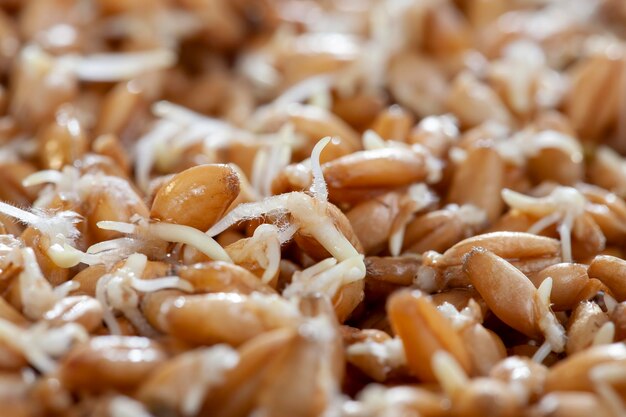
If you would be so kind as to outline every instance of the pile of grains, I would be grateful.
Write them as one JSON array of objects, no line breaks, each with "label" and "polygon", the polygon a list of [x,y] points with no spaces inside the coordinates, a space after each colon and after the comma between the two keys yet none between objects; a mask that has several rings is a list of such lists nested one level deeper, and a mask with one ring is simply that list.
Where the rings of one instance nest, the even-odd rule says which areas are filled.
[{"label": "pile of grains", "polygon": [[480,417],[616,417],[626,415],[626,156],[626,1],[617,0],[0,0],[0,415],[10,417]]}]

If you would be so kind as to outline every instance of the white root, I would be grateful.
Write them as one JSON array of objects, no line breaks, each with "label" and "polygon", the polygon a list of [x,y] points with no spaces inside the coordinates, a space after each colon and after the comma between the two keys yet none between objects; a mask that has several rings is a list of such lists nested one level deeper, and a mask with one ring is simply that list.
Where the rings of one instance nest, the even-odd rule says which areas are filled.
[{"label": "white root", "polygon": [[265,197],[271,195],[271,185],[274,178],[290,163],[292,154],[292,148],[297,142],[294,125],[290,123],[286,123],[276,134],[270,135],[266,135],[271,142],[265,147],[258,150],[253,161],[252,174],[252,184],[257,194]]},{"label": "white root", "polygon": [[41,222],[41,218],[34,214],[24,210],[18,208],[3,202],[0,202],[0,212],[10,217],[14,218],[23,223],[27,225],[32,225],[37,224]]},{"label": "white root", "polygon": [[575,210],[579,214],[583,212],[586,199],[577,190],[570,187],[557,187],[547,196],[538,198],[525,195],[506,188],[502,192],[502,197],[509,206],[529,214],[537,216],[545,216],[554,212],[564,211],[569,208]]},{"label": "white root", "polygon": [[154,417],[145,408],[143,404],[129,397],[117,395],[110,400],[108,410],[111,417]]},{"label": "white root", "polygon": [[136,155],[135,172],[135,177],[140,188],[143,192],[148,192],[151,172],[157,158],[156,154],[158,149],[165,148],[164,144],[172,137],[176,135],[180,130],[179,126],[168,120],[158,120],[155,124],[152,130],[138,139],[135,151]]},{"label": "white root", "polygon": [[147,264],[147,257],[142,254],[134,254],[129,256],[125,264],[116,270],[101,277],[96,284],[96,299],[102,304],[104,321],[112,335],[118,335],[122,333],[114,314],[115,309],[121,312],[144,335],[154,335],[155,331],[150,326],[139,310],[139,296],[136,292],[152,292],[167,289],[177,289],[183,291],[192,292],[193,288],[190,283],[177,277],[165,277],[146,280],[141,278]]},{"label": "white root", "polygon": [[575,222],[580,216],[584,214],[587,201],[585,197],[576,189],[569,187],[564,187],[558,186],[548,196],[536,198],[524,195],[508,189],[502,190],[502,197],[509,206],[528,214],[541,217],[538,221],[529,228],[528,233],[539,233],[540,231],[553,224],[558,223],[557,230],[561,239],[562,257],[565,262],[572,262],[571,241],[571,235]]},{"label": "white root", "polygon": [[52,328],[48,328],[46,323],[42,322],[34,325],[28,329],[24,329],[19,327],[7,320],[0,318],[0,339],[9,346],[23,354],[27,361],[35,368],[39,371],[45,374],[50,374],[56,371],[58,367],[55,358],[60,357],[70,349],[74,342],[84,342],[88,340],[88,335],[82,326],[74,323],[68,323],[60,327]]},{"label": "white root", "polygon": [[77,288],[79,284],[73,281],[68,281],[54,288],[44,276],[39,266],[33,249],[29,247],[24,248],[12,247],[5,253],[6,261],[10,264],[22,266],[22,270],[18,276],[19,293],[23,312],[26,317],[32,320],[38,320],[60,300],[67,296],[69,293]]},{"label": "white root", "polygon": [[85,187],[81,187],[81,175],[79,170],[72,166],[65,166],[61,171],[49,170],[39,171],[32,174],[25,178],[22,183],[24,187],[48,184],[39,194],[37,200],[33,203],[34,207],[45,209],[59,196],[65,199],[80,202],[80,194],[79,189]]},{"label": "white root", "polygon": [[232,261],[229,256],[221,246],[216,241],[197,229],[189,226],[166,223],[152,223],[147,227],[151,234],[160,239],[171,242],[186,244],[192,246],[212,259],[232,263]]},{"label": "white root", "polygon": [[324,260],[302,271],[298,271],[293,274],[292,281],[282,294],[289,298],[308,294],[321,293],[328,295],[332,299],[341,287],[355,281],[362,280],[365,276],[365,269],[363,261],[363,254],[338,263],[336,259],[330,258]]},{"label": "white root", "polygon": [[261,281],[268,284],[275,277],[279,270],[281,257],[281,245],[291,239],[296,230],[294,226],[289,226],[283,231],[271,224],[262,224],[256,228],[252,237],[239,242],[244,242],[243,246],[238,245],[229,247],[227,251],[234,262],[240,264],[252,260],[256,261],[260,267],[264,269]]},{"label": "white root", "polygon": [[86,252],[98,257],[100,259],[100,263],[110,268],[120,261],[135,253],[144,251],[146,248],[146,241],[136,238],[123,237],[101,242],[93,245],[88,248]]},{"label": "white root", "polygon": [[337,228],[327,214],[325,203],[317,201],[302,193],[291,193],[291,197],[288,201],[288,208],[291,215],[295,222],[299,223],[299,227],[302,232],[310,235],[314,238],[334,257],[341,261],[361,255],[358,252],[341,232]]},{"label": "white root", "polygon": [[573,260],[572,256],[571,239],[571,234],[573,226],[575,220],[571,211],[569,211],[565,214],[565,218],[562,221],[557,228],[561,240],[562,254],[562,258],[564,262],[572,262]]},{"label": "white root", "polygon": [[548,341],[545,341],[534,354],[532,357],[532,361],[536,363],[543,363],[543,362],[552,351],[552,347]]},{"label": "white root", "polygon": [[287,213],[286,205],[289,198],[290,194],[281,194],[283,195],[271,196],[257,202],[240,204],[232,210],[224,217],[213,225],[205,234],[212,237],[217,235],[234,225],[243,221],[261,217],[265,215],[275,215]]},{"label": "white root", "polygon": [[185,149],[194,144],[204,142],[205,147],[218,147],[223,145],[232,137],[236,137],[240,140],[248,140],[254,137],[251,133],[237,128],[220,120],[196,113],[184,107],[165,101],[159,101],[152,106],[152,113],[159,118],[150,131],[138,139],[135,151],[136,155],[135,174],[139,187],[146,193],[149,188],[151,170],[155,165],[166,170],[171,169]]},{"label": "white root", "polygon": [[239,205],[209,229],[206,234],[210,236],[214,236],[222,232],[231,226],[239,222],[268,215],[277,215],[289,212],[291,220],[301,232],[310,235],[314,238],[339,261],[345,260],[360,255],[357,251],[337,228],[327,214],[325,203],[315,199],[301,192],[293,192],[267,198],[258,202]]},{"label": "white root", "polygon": [[562,214],[559,212],[555,212],[540,219],[532,225],[531,225],[527,231],[527,233],[537,234],[556,223],[557,223],[561,220]]},{"label": "white root", "polygon": [[23,269],[18,278],[19,282],[20,293],[24,315],[32,320],[37,320],[41,318],[45,312],[52,308],[59,299],[52,286],[44,277],[38,264],[33,250],[30,248],[21,249],[22,264]]},{"label": "white root", "polygon": [[[145,219],[138,219],[138,224],[110,221],[102,221],[97,223],[98,227],[105,230],[111,230],[132,235],[144,235],[150,238],[162,240],[168,242],[186,244],[191,246],[206,255],[212,259],[232,263],[232,261],[226,252],[215,240],[193,227],[163,222],[150,222]],[[86,249],[88,253],[94,253],[99,250],[111,250],[115,244],[109,242],[105,247],[100,242],[99,247]],[[115,242],[123,243],[127,241],[116,239]]]},{"label": "white root", "polygon": [[420,154],[424,157],[426,171],[427,169],[426,183],[431,184],[435,184],[439,182],[442,178],[443,174],[443,169],[444,165],[442,161],[438,158],[433,155],[427,148],[421,145],[413,144],[410,149],[414,152]]}]

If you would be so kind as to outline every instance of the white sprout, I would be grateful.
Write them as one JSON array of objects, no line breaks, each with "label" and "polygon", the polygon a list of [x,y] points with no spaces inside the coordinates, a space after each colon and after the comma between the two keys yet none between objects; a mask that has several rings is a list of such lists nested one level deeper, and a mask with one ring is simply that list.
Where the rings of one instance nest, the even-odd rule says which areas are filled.
[{"label": "white sprout", "polygon": [[337,228],[327,213],[325,203],[315,199],[302,192],[294,192],[270,197],[255,203],[240,204],[209,229],[206,234],[210,236],[215,236],[235,224],[245,220],[257,218],[266,215],[278,215],[289,213],[292,222],[296,225],[299,230],[313,237],[334,257],[340,261],[360,255],[348,240]]},{"label": "white sprout", "polygon": [[418,183],[410,186],[405,197],[401,203],[401,213],[394,221],[391,234],[389,238],[389,249],[392,256],[399,256],[401,252],[407,225],[415,218],[415,214],[427,207],[438,202],[438,197],[424,183]]},{"label": "white sprout", "polygon": [[362,136],[362,142],[364,150],[369,150],[382,149],[388,147],[386,142],[375,130],[367,129]]},{"label": "white sprout", "polygon": [[612,321],[608,321],[601,326],[594,337],[592,344],[592,346],[602,345],[606,344],[610,344],[614,342],[616,328],[614,323]]},{"label": "white sprout", "polygon": [[538,326],[545,336],[545,341],[532,358],[534,362],[542,363],[543,361],[551,351],[557,352],[562,352],[565,347],[566,337],[564,328],[558,321],[556,317],[550,308],[550,299],[553,282],[552,278],[548,276],[541,284],[536,292],[535,299],[536,313],[538,316]]},{"label": "white sprout", "polygon": [[[137,235],[140,237],[147,237],[146,244],[150,244],[150,239],[156,239],[168,242],[185,244],[193,247],[214,260],[218,260],[226,262],[232,262],[229,256],[223,248],[213,239],[199,230],[189,226],[163,222],[152,222],[146,219],[136,217],[134,220],[137,224],[113,221],[101,221],[97,223],[98,227],[104,230],[108,230],[117,231],[124,234]],[[87,252],[91,254],[113,250],[118,246],[120,256],[124,254],[123,245],[130,242],[131,247],[142,246],[137,242],[143,239],[135,239],[131,238],[130,240],[118,239],[113,240],[106,243],[102,242],[87,249]]]},{"label": "white sprout", "polygon": [[235,263],[241,264],[253,259],[264,271],[260,281],[268,283],[275,277],[279,270],[281,257],[281,245],[290,240],[296,231],[295,226],[291,225],[281,229],[274,225],[268,224],[262,224],[255,229],[253,236],[247,239],[243,239],[228,247],[227,251]]},{"label": "white sprout", "polygon": [[298,271],[293,274],[292,281],[283,292],[284,297],[296,297],[308,294],[321,293],[328,295],[330,298],[334,297],[341,287],[355,281],[362,280],[365,276],[365,270],[363,260],[363,255],[358,255],[338,263],[336,259],[330,258],[324,260],[302,271]]},{"label": "white sprout", "polygon": [[104,321],[112,334],[120,336],[121,330],[114,314],[114,310],[120,311],[142,334],[151,335],[155,333],[139,310],[139,296],[136,292],[152,292],[167,289],[176,289],[189,292],[193,291],[193,287],[190,283],[175,276],[150,279],[142,279],[141,277],[147,265],[147,257],[142,254],[134,254],[129,256],[124,265],[112,272],[101,277],[96,284],[96,298],[102,306],[104,313]]},{"label": "white sprout", "polygon": [[215,236],[234,224],[249,219],[257,218],[266,215],[275,215],[282,218],[286,213],[290,214],[291,222],[300,230],[312,236],[336,258],[340,261],[359,255],[356,250],[328,217],[326,204],[328,193],[319,161],[319,156],[324,148],[332,139],[324,138],[317,143],[312,153],[311,162],[314,180],[311,188],[312,198],[301,192],[295,192],[268,197],[262,200],[253,203],[241,204],[229,212],[226,216],[216,223],[205,233],[209,236]]},{"label": "white sprout", "polygon": [[329,137],[325,137],[318,142],[313,149],[311,155],[311,167],[313,179],[310,189],[311,194],[317,199],[321,201],[328,201],[328,191],[326,183],[324,179],[323,172],[320,163],[320,158],[322,150],[333,140]]},{"label": "white sprout", "polygon": [[438,350],[433,355],[431,359],[431,366],[434,374],[442,387],[444,392],[449,396],[453,396],[457,392],[467,386],[469,379],[462,367],[452,355],[446,351],[442,350]]},{"label": "white sprout", "polygon": [[[154,126],[152,130],[137,140],[135,152],[137,156],[135,166],[135,177],[140,188],[145,192],[149,191],[150,174],[157,158],[157,151],[168,147],[164,145],[170,140],[170,138],[176,135],[180,130],[179,126],[172,122],[167,120],[159,120]],[[176,147],[170,147],[169,151],[176,156]]]},{"label": "white sprout", "polygon": [[31,248],[23,248],[21,251],[23,269],[18,278],[19,282],[21,300],[23,304],[23,311],[26,316],[32,320],[36,320],[42,317],[45,312],[52,308],[59,299],[55,293],[51,284],[45,279],[37,262],[34,252]]}]

